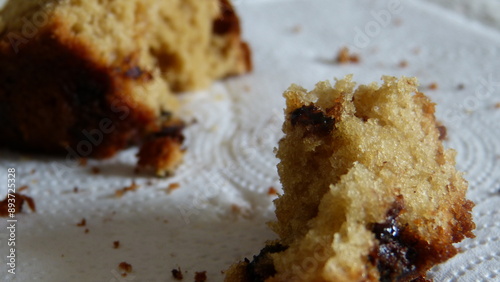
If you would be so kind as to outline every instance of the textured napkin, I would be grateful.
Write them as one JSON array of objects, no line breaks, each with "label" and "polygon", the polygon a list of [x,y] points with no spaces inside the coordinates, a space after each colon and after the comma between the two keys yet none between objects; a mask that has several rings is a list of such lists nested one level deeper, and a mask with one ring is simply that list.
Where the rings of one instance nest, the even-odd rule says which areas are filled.
[{"label": "textured napkin", "polygon": [[[0,150],[0,180],[3,196],[6,192],[7,168],[15,168],[17,187],[28,186],[22,193],[34,198],[37,207],[36,214],[27,211],[17,216],[16,235],[16,275],[7,273],[9,231],[6,219],[0,218],[0,281],[174,281],[172,269],[180,270],[186,281],[193,281],[196,273],[206,272],[209,281],[223,281],[222,271],[236,261],[257,253],[266,241],[276,237],[265,225],[275,217],[272,201],[281,190],[275,166],[277,162],[272,151],[281,136],[284,102],[281,94],[292,82],[311,89],[316,82],[352,74],[357,82],[380,81],[381,75],[418,76],[422,90],[437,103],[437,117],[448,129],[447,146],[457,149],[458,168],[465,172],[470,185],[468,195],[476,204],[473,213],[477,226],[475,239],[468,239],[459,244],[462,253],[428,273],[437,281],[494,281],[500,279],[500,132],[500,71],[497,66],[500,50],[500,32],[453,11],[422,1],[366,0],[262,1],[234,0],[243,22],[244,36],[253,48],[255,69],[252,74],[215,83],[209,90],[182,95],[186,121],[196,121],[187,128],[187,154],[184,162],[173,177],[162,179],[134,173],[136,148],[131,148],[112,159],[99,162],[91,160],[85,165],[52,157],[25,155]],[[359,56],[360,62],[341,65],[335,61],[338,51],[345,46]],[[133,270],[125,276],[118,266],[122,261],[130,264]],[[127,187],[135,188],[118,197],[115,192]]]}]

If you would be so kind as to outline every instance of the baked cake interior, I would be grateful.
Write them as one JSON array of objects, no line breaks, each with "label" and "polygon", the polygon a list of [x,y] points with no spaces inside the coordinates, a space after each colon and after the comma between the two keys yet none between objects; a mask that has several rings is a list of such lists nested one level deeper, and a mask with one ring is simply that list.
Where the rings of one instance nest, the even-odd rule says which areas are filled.
[{"label": "baked cake interior", "polygon": [[457,251],[453,244],[473,235],[474,224],[470,213],[474,203],[465,198],[467,183],[460,172],[455,169],[455,151],[443,148],[434,113],[434,104],[422,93],[418,91],[416,78],[383,77],[383,84],[362,85],[355,89],[355,84],[349,76],[336,82],[334,87],[327,81],[318,83],[315,89],[309,92],[294,84],[285,92],[286,104],[284,130],[285,137],[280,141],[276,156],[281,160],[278,169],[284,192],[275,202],[277,221],[269,224],[280,238],[270,243],[258,256],[235,265],[227,273],[226,281],[408,281],[424,278],[427,270],[455,255]]}]

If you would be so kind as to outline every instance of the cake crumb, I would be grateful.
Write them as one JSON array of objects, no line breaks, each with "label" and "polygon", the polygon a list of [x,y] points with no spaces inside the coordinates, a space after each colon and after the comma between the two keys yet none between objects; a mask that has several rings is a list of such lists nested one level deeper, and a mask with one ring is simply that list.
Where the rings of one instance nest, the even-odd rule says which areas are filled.
[{"label": "cake crumb", "polygon": [[20,187],[16,190],[19,192],[25,191],[25,190],[29,189],[29,186],[27,185],[25,185]]},{"label": "cake crumb", "polygon": [[500,102],[499,102],[495,104],[494,107],[498,109],[500,109]]},{"label": "cake crumb", "polygon": [[340,64],[355,63],[359,63],[360,60],[358,55],[349,53],[349,49],[346,47],[344,47],[340,49],[337,55],[336,61]]},{"label": "cake crumb", "polygon": [[94,167],[91,168],[91,172],[94,174],[99,174],[101,171],[99,167],[94,166]]},{"label": "cake crumb", "polygon": [[113,243],[113,247],[114,249],[118,249],[120,246],[120,241],[116,240],[118,241],[114,241]]},{"label": "cake crumb", "polygon": [[273,196],[278,194],[276,189],[273,187],[269,187],[268,191],[268,195]]},{"label": "cake crumb", "polygon": [[447,140],[447,130],[446,126],[445,126],[439,122],[437,122],[436,127],[438,129],[439,135],[439,140]]},{"label": "cake crumb", "polygon": [[34,200],[30,197],[22,194],[16,193],[12,194],[8,194],[2,202],[0,202],[0,217],[7,217],[14,213],[9,211],[9,198],[13,198],[16,199],[15,209],[14,214],[16,214],[22,212],[22,209],[25,202],[26,202],[29,208],[32,212],[36,212],[36,208]]},{"label": "cake crumb", "polygon": [[35,174],[36,173],[36,169],[32,169],[30,172],[30,174]]},{"label": "cake crumb", "polygon": [[122,262],[118,265],[119,269],[120,269],[124,271],[129,273],[132,272],[132,265],[126,262]]},{"label": "cake crumb", "polygon": [[438,88],[438,84],[435,82],[431,82],[433,83],[429,84],[428,89],[433,90],[439,89]]},{"label": "cake crumb", "polygon": [[87,227],[84,231],[85,234],[88,234],[89,233],[89,229]]},{"label": "cake crumb", "polygon": [[79,189],[76,185],[73,189],[73,193],[78,193],[79,191]]},{"label": "cake crumb", "polygon": [[241,212],[241,207],[235,204],[232,204],[231,206],[231,210],[233,214],[240,214]]},{"label": "cake crumb", "polygon": [[300,33],[302,30],[302,26],[300,25],[296,25],[292,27],[291,31],[294,33]]},{"label": "cake crumb", "polygon": [[180,188],[180,184],[176,182],[174,183],[170,183],[166,189],[166,191],[169,195],[170,194],[175,190],[179,188]]},{"label": "cake crumb", "polygon": [[406,68],[408,66],[408,62],[406,60],[402,60],[402,62],[401,60],[398,66],[401,68]]},{"label": "cake crumb", "polygon": [[178,269],[173,269],[171,272],[174,279],[179,280],[183,280],[183,275],[180,267],[176,268]]},{"label": "cake crumb", "polygon": [[207,280],[206,271],[201,271],[203,272],[196,272],[195,275],[195,282],[205,282]]},{"label": "cake crumb", "polygon": [[83,218],[82,219],[78,224],[77,222],[76,226],[81,227],[87,226],[86,225],[86,220],[87,219]]},{"label": "cake crumb", "polygon": [[461,83],[457,85],[457,89],[459,90],[463,90],[465,87],[466,86],[462,83]]},{"label": "cake crumb", "polygon": [[131,185],[115,191],[115,197],[120,198],[126,193],[128,192],[137,190],[140,186],[135,183],[135,181],[132,181]]}]

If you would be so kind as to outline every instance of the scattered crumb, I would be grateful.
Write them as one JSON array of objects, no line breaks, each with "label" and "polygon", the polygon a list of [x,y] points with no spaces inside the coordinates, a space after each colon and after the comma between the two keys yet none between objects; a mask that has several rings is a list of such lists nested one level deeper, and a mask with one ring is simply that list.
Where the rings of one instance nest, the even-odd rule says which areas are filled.
[{"label": "scattered crumb", "polygon": [[29,187],[28,185],[25,185],[20,187],[16,190],[19,192],[21,192],[30,188]]},{"label": "scattered crumb", "polygon": [[205,282],[207,280],[206,271],[201,271],[203,272],[196,272],[195,275],[195,282]]},{"label": "scattered crumb", "polygon": [[408,62],[406,60],[402,60],[401,62],[400,60],[399,67],[402,68],[406,68],[408,66]]},{"label": "scattered crumb", "polygon": [[[14,213],[16,214],[22,212],[23,207],[25,201],[32,212],[36,212],[36,208],[34,200],[31,197],[17,193],[13,193],[15,194],[10,194],[11,198],[15,198],[16,199],[15,204],[15,209]],[[0,217],[8,217],[12,214],[9,210],[9,196],[7,195],[5,199],[1,202],[0,203]]]},{"label": "scattered crumb", "polygon": [[241,212],[241,207],[235,204],[233,204],[232,203],[231,208],[232,213],[236,214],[240,214]]},{"label": "scattered crumb", "polygon": [[243,89],[245,92],[250,92],[251,90],[251,86],[247,85],[245,85],[244,84]]},{"label": "scattered crumb", "polygon": [[169,185],[166,190],[167,193],[169,194],[173,192],[175,190],[179,188],[180,188],[180,184],[176,182],[174,183],[169,184]]},{"label": "scattered crumb", "polygon": [[94,174],[99,174],[101,172],[100,168],[94,166],[94,167],[91,168],[91,172]]},{"label": "scattered crumb", "polygon": [[268,191],[268,195],[272,196],[277,195],[277,190],[273,187],[269,187]]},{"label": "scattered crumb", "polygon": [[294,33],[300,33],[302,30],[302,26],[300,25],[294,25],[296,26],[292,27],[291,31]]},{"label": "scattered crumb", "polygon": [[337,63],[343,64],[352,63],[358,63],[360,60],[358,55],[356,54],[351,54],[349,53],[349,49],[346,47],[344,47],[339,50],[339,51],[336,59]]},{"label": "scattered crumb", "polygon": [[444,125],[439,122],[437,122],[436,126],[438,130],[439,134],[439,140],[447,140],[447,129]]},{"label": "scattered crumb", "polygon": [[121,274],[122,277],[127,277],[128,274],[124,272],[124,273]]},{"label": "scattered crumb", "polygon": [[89,232],[89,229],[87,227],[84,232],[86,234],[90,233]]},{"label": "scattered crumb", "polygon": [[64,257],[64,254],[61,254],[61,257]]},{"label": "scattered crumb", "polygon": [[30,174],[35,174],[36,173],[36,169],[32,169],[30,172]]},{"label": "scattered crumb", "polygon": [[396,18],[393,20],[393,24],[396,26],[401,26],[403,22],[404,21],[400,18]]},{"label": "scattered crumb", "polygon": [[78,159],[78,162],[80,166],[86,166],[88,162],[88,159],[86,158],[82,158]]},{"label": "scattered crumb", "polygon": [[79,191],[79,189],[76,185],[73,189],[73,193],[78,193]]},{"label": "scattered crumb", "polygon": [[433,90],[439,89],[438,88],[438,84],[435,82],[431,82],[433,83],[429,84],[428,89]]},{"label": "scattered crumb", "polygon": [[118,249],[120,246],[120,241],[114,241],[113,243],[113,247],[114,249]]},{"label": "scattered crumb", "polygon": [[133,180],[131,185],[115,191],[115,197],[121,198],[119,197],[121,197],[126,193],[128,192],[137,190],[140,186],[135,183]]},{"label": "scattered crumb", "polygon": [[151,186],[154,184],[151,180],[148,180],[146,183],[146,185]]},{"label": "scattered crumb", "polygon": [[167,224],[169,221],[165,219],[164,221],[163,219],[163,223]]},{"label": "scattered crumb", "polygon": [[76,226],[81,227],[86,226],[86,219],[84,218],[82,218],[81,222],[77,223]]},{"label": "scattered crumb", "polygon": [[500,102],[499,102],[495,104],[494,107],[498,109],[500,109]]},{"label": "scattered crumb", "polygon": [[120,269],[124,271],[129,273],[132,272],[132,265],[126,262],[122,262],[118,265],[119,269]]},{"label": "scattered crumb", "polygon": [[171,272],[174,279],[178,280],[182,280],[183,279],[183,275],[180,267],[176,268],[178,269],[173,269]]},{"label": "scattered crumb", "polygon": [[413,53],[416,55],[417,55],[421,53],[421,49],[418,47],[417,47],[413,49]]},{"label": "scattered crumb", "polygon": [[465,85],[461,83],[462,84],[458,84],[457,89],[459,90],[463,90],[465,87]]}]

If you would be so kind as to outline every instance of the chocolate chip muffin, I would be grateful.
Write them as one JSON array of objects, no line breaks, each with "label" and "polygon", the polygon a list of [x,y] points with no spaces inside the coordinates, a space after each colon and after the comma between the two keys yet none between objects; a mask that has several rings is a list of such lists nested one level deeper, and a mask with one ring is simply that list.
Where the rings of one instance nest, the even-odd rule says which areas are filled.
[{"label": "chocolate chip muffin", "polygon": [[10,0],[0,12],[0,135],[0,146],[46,152],[60,152],[72,157],[90,157],[103,158],[111,156],[130,143],[135,143],[146,135],[160,131],[163,123],[168,122],[178,107],[177,98],[171,93],[207,87],[213,80],[244,73],[251,69],[249,47],[241,40],[239,21],[229,0],[164,0],[129,0],[123,1],[101,0]]},{"label": "chocolate chip muffin", "polygon": [[226,281],[400,281],[425,280],[427,269],[454,256],[458,251],[452,244],[475,236],[472,232],[475,227],[471,214],[473,203],[465,198],[468,184],[455,167],[455,151],[443,148],[434,113],[434,104],[417,89],[417,80],[413,78],[384,77],[382,86],[375,83],[356,87],[350,76],[336,82],[334,87],[327,81],[318,83],[315,89],[309,92],[294,84],[284,94],[286,101],[284,134],[276,154],[280,160],[278,169],[284,192],[275,202],[277,220],[269,224],[280,238],[267,244],[260,254],[234,265],[227,271]]}]

